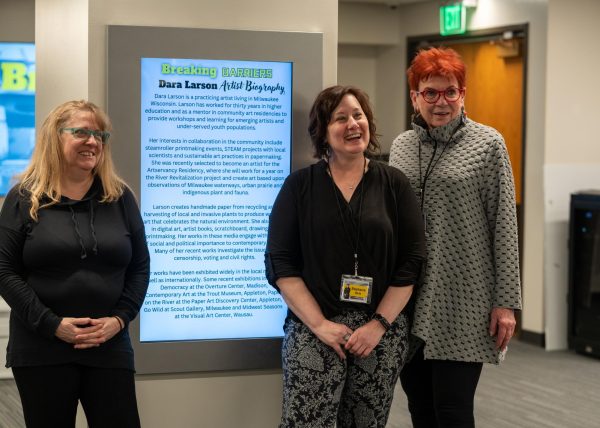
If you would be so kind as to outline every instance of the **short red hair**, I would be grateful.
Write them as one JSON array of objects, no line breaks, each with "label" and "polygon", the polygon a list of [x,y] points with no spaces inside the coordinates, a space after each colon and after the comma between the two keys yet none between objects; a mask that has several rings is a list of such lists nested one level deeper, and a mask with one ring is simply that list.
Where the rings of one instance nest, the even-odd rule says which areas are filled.
[{"label": "short red hair", "polygon": [[439,48],[432,48],[425,50],[420,50],[412,61],[410,66],[407,71],[408,83],[411,90],[418,90],[419,82],[426,80],[432,76],[440,76],[451,79],[452,77],[456,78],[460,89],[465,88],[466,74],[466,67],[459,54],[454,50],[450,48],[441,47]]}]

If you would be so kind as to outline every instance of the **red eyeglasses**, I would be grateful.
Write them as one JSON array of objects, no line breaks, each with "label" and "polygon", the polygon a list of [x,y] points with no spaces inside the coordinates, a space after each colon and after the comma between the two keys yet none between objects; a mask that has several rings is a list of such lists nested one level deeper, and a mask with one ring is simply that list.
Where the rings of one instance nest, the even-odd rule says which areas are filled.
[{"label": "red eyeglasses", "polygon": [[426,88],[422,91],[415,91],[416,95],[421,95],[426,102],[432,104],[437,102],[442,94],[447,102],[457,102],[464,93],[464,89],[460,89],[452,86],[444,90],[436,90],[432,88]]}]

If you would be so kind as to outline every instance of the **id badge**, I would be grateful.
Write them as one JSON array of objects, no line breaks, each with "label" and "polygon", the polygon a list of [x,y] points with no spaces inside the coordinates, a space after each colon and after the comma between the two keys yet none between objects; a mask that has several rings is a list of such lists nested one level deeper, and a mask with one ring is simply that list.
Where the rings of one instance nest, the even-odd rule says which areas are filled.
[{"label": "id badge", "polygon": [[340,300],[346,302],[369,304],[371,299],[372,286],[373,282],[373,278],[371,277],[351,275],[342,275],[341,281]]}]

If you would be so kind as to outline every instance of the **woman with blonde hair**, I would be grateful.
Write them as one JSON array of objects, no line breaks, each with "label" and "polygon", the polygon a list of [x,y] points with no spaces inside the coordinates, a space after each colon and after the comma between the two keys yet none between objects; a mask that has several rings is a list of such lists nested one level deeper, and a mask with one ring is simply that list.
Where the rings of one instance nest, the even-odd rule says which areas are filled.
[{"label": "woman with blonde hair", "polygon": [[27,427],[57,426],[74,428],[77,405],[80,400],[90,426],[140,426],[135,394],[133,353],[127,327],[137,314],[143,302],[149,279],[149,258],[143,223],[134,195],[115,172],[110,152],[111,121],[100,108],[88,101],[68,101],[52,110],[41,127],[30,165],[7,196],[0,214],[0,293],[11,308],[7,366],[12,368],[21,399]]}]

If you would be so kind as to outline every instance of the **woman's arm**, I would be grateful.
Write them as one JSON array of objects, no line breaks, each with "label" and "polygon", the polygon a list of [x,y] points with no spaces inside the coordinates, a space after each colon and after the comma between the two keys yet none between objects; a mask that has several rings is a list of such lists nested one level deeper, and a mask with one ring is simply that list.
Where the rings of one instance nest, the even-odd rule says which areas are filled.
[{"label": "woman's arm", "polygon": [[150,270],[150,258],[145,236],[145,232],[143,228],[132,234],[131,238],[132,246],[132,258],[126,272],[123,292],[117,304],[111,314],[111,316],[118,316],[124,323],[124,328],[136,317],[144,301],[149,282]]},{"label": "woman's arm", "polygon": [[125,220],[131,235],[132,257],[126,271],[123,291],[121,296],[115,307],[110,315],[119,317],[124,324],[124,328],[136,317],[144,301],[149,282],[150,272],[150,257],[146,240],[144,226],[138,206],[132,192],[126,188],[123,198]]},{"label": "woman's arm", "polygon": [[403,286],[416,284],[421,271],[422,265],[426,255],[425,226],[423,220],[423,215],[419,203],[407,177],[401,171],[398,180],[394,182],[396,191],[396,218],[397,256],[394,273],[390,281],[390,286]]},{"label": "woman's arm", "polygon": [[495,271],[495,282],[493,286],[493,299],[490,315],[489,334],[496,337],[496,347],[501,350],[505,349],[514,333],[516,322],[513,310],[521,308],[521,298],[518,247],[518,239],[514,182],[510,160],[503,139],[499,135],[497,140],[493,141],[486,156],[482,184],[482,196],[486,210],[486,215],[490,232],[490,243],[494,257]]},{"label": "woman's arm", "polygon": [[0,294],[10,307],[14,314],[32,330],[45,337],[53,338],[60,323],[61,319],[42,303],[35,292],[24,280],[23,251],[26,238],[26,227],[27,219],[23,217],[27,214],[27,209],[22,206],[23,202],[18,193],[18,188],[14,187],[8,194],[0,213]]}]

